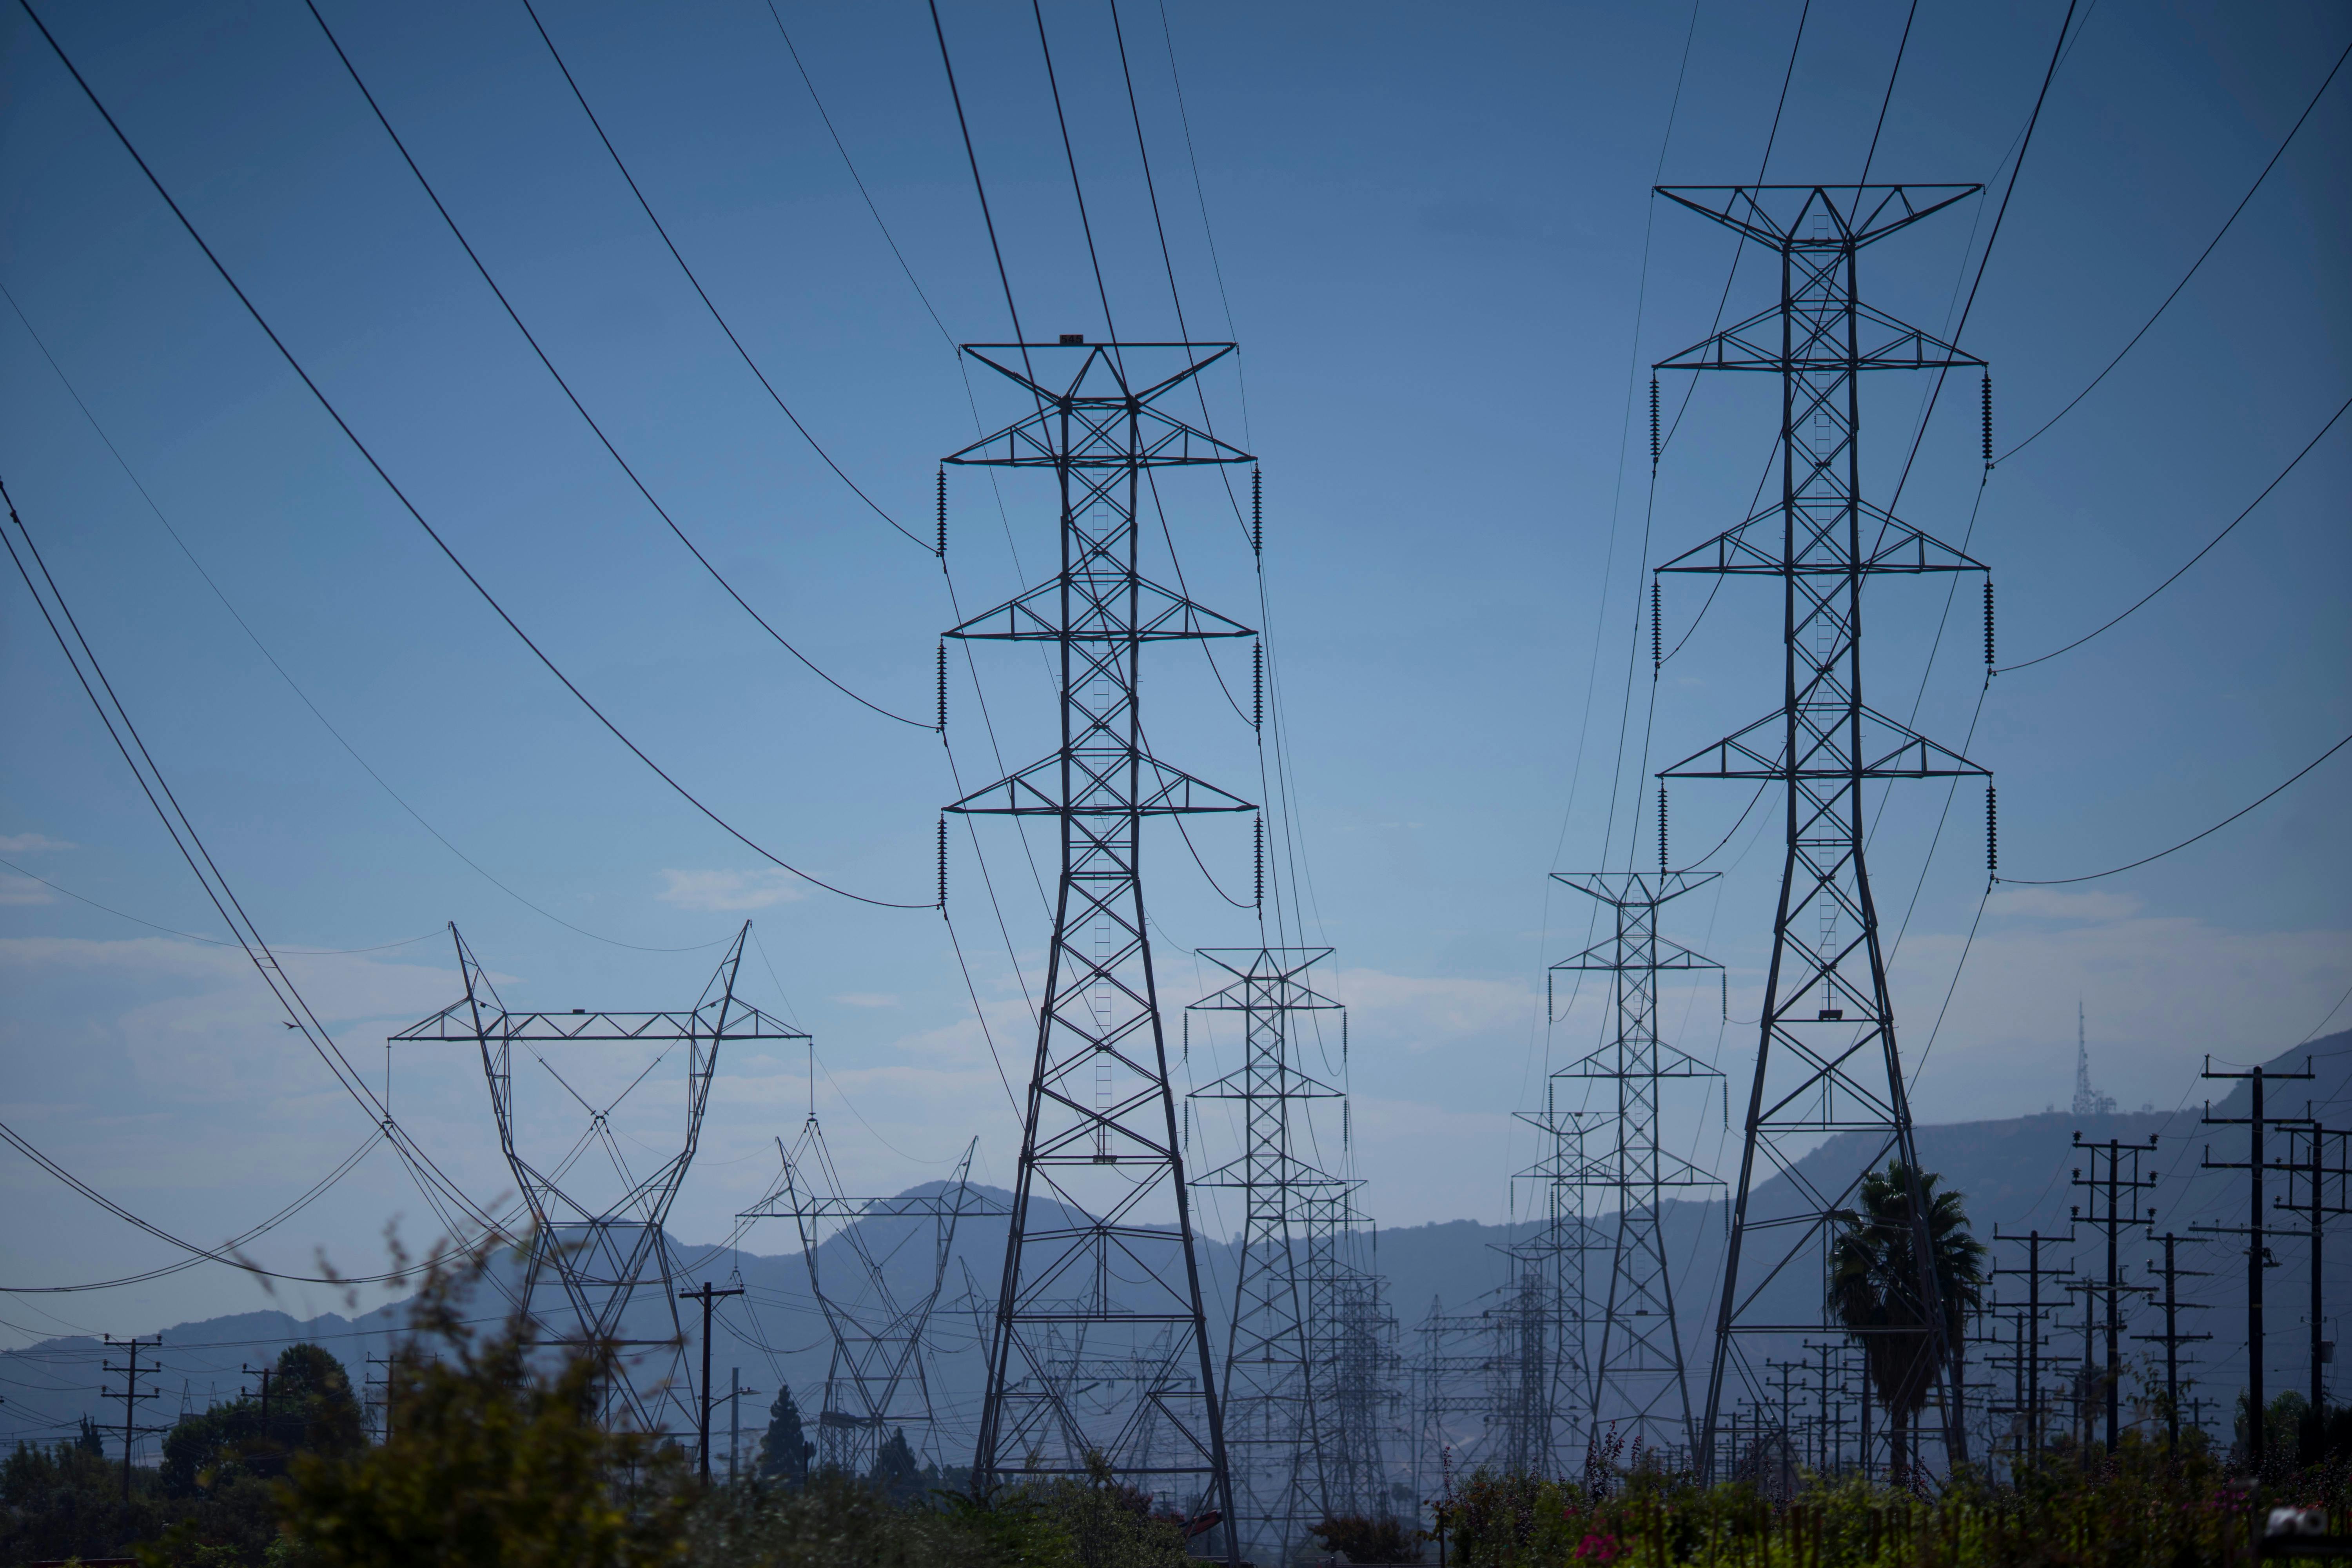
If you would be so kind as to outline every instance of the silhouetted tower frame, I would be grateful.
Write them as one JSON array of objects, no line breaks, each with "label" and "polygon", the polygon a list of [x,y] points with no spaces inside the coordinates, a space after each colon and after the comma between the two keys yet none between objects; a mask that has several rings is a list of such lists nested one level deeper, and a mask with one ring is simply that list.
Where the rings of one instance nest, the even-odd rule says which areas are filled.
[{"label": "silhouetted tower frame", "polygon": [[1601,1429],[1589,1423],[1592,1396],[1591,1259],[1612,1249],[1595,1212],[1596,1195],[1617,1188],[1615,1157],[1588,1152],[1588,1142],[1606,1130],[1614,1110],[1562,1109],[1563,1088],[1579,1076],[1573,1068],[1547,1077],[1543,1110],[1516,1112],[1517,1119],[1538,1129],[1549,1140],[1545,1153],[1514,1179],[1536,1184],[1538,1207],[1532,1233],[1496,1247],[1510,1260],[1507,1279],[1484,1314],[1493,1344],[1486,1419],[1490,1440],[1483,1452],[1531,1473],[1555,1473],[1561,1468],[1559,1447],[1582,1443],[1589,1461]]},{"label": "silhouetted tower frame", "polygon": [[[951,812],[1054,818],[1062,836],[1055,909],[979,1436],[972,1481],[983,1490],[1009,1473],[1084,1476],[1094,1454],[1123,1479],[1182,1478],[1202,1502],[1233,1518],[1220,1408],[1143,899],[1142,825],[1147,816],[1252,811],[1255,806],[1150,755],[1140,721],[1140,661],[1146,644],[1256,635],[1141,574],[1138,527],[1146,469],[1249,462],[1252,457],[1174,416],[1161,403],[1234,350],[1233,343],[1095,343],[1066,333],[1058,344],[966,344],[964,353],[1018,385],[1034,412],[943,459],[949,464],[1040,469],[1057,486],[1059,571],[1011,601],[950,629],[957,639],[1048,643],[1058,655],[1060,744],[1043,759],[950,805]],[[1088,1420],[1066,1398],[1060,1369],[1079,1361],[1110,1365],[1137,1357],[1098,1353],[1103,1339],[1166,1354],[1109,1420]],[[1170,1463],[1147,1453],[1163,1422],[1176,1436]],[[1031,1205],[1042,1188],[1060,1215],[1034,1224]],[[1150,1215],[1155,1204],[1172,1211],[1172,1227]]]},{"label": "silhouetted tower frame", "polygon": [[1336,1325],[1314,1320],[1334,1304],[1318,1300],[1317,1254],[1330,1251],[1338,1237],[1318,1233],[1310,1202],[1317,1194],[1342,1197],[1355,1184],[1300,1159],[1295,1136],[1312,1100],[1338,1098],[1342,1092],[1299,1069],[1292,1046],[1293,1019],[1303,1013],[1338,1010],[1341,1005],[1312,988],[1307,973],[1333,951],[1326,946],[1199,950],[1200,956],[1234,977],[1232,983],[1190,1006],[1189,1011],[1240,1014],[1244,1035],[1242,1066],[1191,1093],[1192,1099],[1235,1100],[1242,1110],[1243,1149],[1231,1162],[1192,1179],[1194,1186],[1234,1188],[1244,1205],[1234,1309],[1221,1382],[1222,1412],[1235,1503],[1234,1530],[1241,1549],[1278,1560],[1298,1543],[1301,1531],[1329,1511],[1326,1500],[1327,1397],[1318,1397],[1338,1369],[1317,1361],[1317,1341],[1335,1334]]},{"label": "silhouetted tower frame", "polygon": [[[1599,1344],[1592,1360],[1589,1423],[1597,1431],[1605,1419],[1629,1420],[1652,1442],[1697,1448],[1664,1225],[1664,1195],[1722,1186],[1718,1178],[1664,1149],[1660,1137],[1661,1087],[1669,1080],[1720,1079],[1721,1072],[1661,1040],[1658,1026],[1658,987],[1661,974],[1716,972],[1722,966],[1658,934],[1658,910],[1665,902],[1714,880],[1717,872],[1552,872],[1553,879],[1609,906],[1614,926],[1609,939],[1550,966],[1553,972],[1599,972],[1612,975],[1614,1029],[1611,1039],[1556,1077],[1587,1078],[1614,1085],[1614,1147],[1610,1157],[1617,1211]],[[1623,1412],[1608,1408],[1612,1392],[1624,1403]]]},{"label": "silhouetted tower frame", "polygon": [[[1707,1474],[1727,1375],[1753,1382],[1739,1340],[1840,1327],[1831,1322],[1760,1322],[1752,1309],[1763,1285],[1831,1241],[1840,1211],[1864,1173],[1895,1159],[1909,1172],[1919,1299],[1937,1367],[1950,1374],[1959,1350],[1945,1332],[1879,926],[1864,863],[1866,782],[1989,775],[1984,769],[1866,705],[1863,679],[1863,584],[1874,574],[1984,571],[1983,565],[1863,499],[1859,439],[1864,372],[1981,368],[1984,362],[1862,302],[1858,282],[1859,251],[1980,190],[1979,185],[1656,187],[1664,195],[1772,251],[1780,259],[1779,301],[1654,368],[1769,374],[1780,379],[1780,494],[1775,502],[1658,571],[1777,577],[1783,591],[1784,698],[1776,711],[1660,773],[1659,777],[1774,781],[1786,786],[1784,867],[1701,1435],[1701,1469]],[[1842,1131],[1881,1134],[1843,1184],[1798,1169],[1799,1144]],[[1782,1173],[1800,1195],[1800,1213],[1751,1221],[1748,1201],[1758,1180]],[[1966,1458],[1963,1413],[1946,1400],[1944,1433],[1948,1459]],[[1775,1242],[1789,1237],[1758,1270],[1745,1256],[1751,1241]]]},{"label": "silhouetted tower frame", "polygon": [[[738,1219],[788,1218],[794,1222],[812,1292],[826,1322],[833,1346],[817,1423],[820,1465],[852,1475],[869,1475],[889,1434],[907,1426],[929,1433],[936,1424],[927,1360],[929,1327],[945,1280],[959,1221],[969,1215],[1003,1215],[1006,1205],[970,1185],[969,1175],[978,1140],[969,1142],[949,1176],[931,1192],[871,1197],[847,1194],[814,1111],[793,1150],[777,1142],[782,1166],[776,1188]],[[892,1285],[889,1268],[899,1252],[921,1237],[923,1221],[929,1222],[929,1268],[911,1292]],[[828,1243],[837,1243],[854,1259],[855,1276],[846,1287],[828,1277],[824,1262]]]},{"label": "silhouetted tower frame", "polygon": [[[737,996],[736,981],[751,922],[744,922],[693,1008],[663,1011],[509,1011],[454,923],[449,927],[466,994],[458,1002],[389,1037],[394,1043],[467,1043],[478,1047],[505,1158],[533,1223],[520,1301],[536,1315],[537,1287],[551,1274],[558,1280],[573,1315],[572,1331],[551,1342],[673,1349],[680,1384],[693,1384],[680,1346],[686,1336],[664,1227],[693,1159],[722,1046],[808,1040],[808,1034],[773,1018]],[[645,1174],[636,1173],[612,1125],[613,1113],[682,1046],[685,1111],[678,1152]],[[525,1152],[520,1139],[513,1053],[519,1044],[586,1114],[587,1128],[551,1166]],[[611,1100],[599,1103],[584,1097],[546,1054],[551,1047],[632,1045],[656,1048],[656,1059]],[[625,1314],[641,1291],[657,1285],[675,1338],[632,1342],[622,1337]],[[631,1417],[650,1433],[665,1431],[622,1357],[615,1359],[614,1386]],[[579,1169],[590,1151],[602,1152],[621,1186],[617,1196],[604,1202],[586,1194]]]}]

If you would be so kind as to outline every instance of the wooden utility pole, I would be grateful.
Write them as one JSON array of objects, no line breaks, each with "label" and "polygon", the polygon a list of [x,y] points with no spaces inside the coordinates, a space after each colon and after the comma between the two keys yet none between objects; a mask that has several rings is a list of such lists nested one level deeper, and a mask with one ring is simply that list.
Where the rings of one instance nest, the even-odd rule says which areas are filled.
[{"label": "wooden utility pole", "polygon": [[701,1305],[702,1323],[701,1353],[701,1376],[698,1391],[698,1478],[706,1486],[710,1479],[711,1361],[710,1332],[716,1300],[745,1294],[743,1288],[718,1289],[706,1280],[698,1289],[678,1291],[679,1299],[698,1301]]},{"label": "wooden utility pole", "polygon": [[2263,1172],[2276,1164],[2267,1159],[2264,1139],[2267,1126],[2310,1126],[2309,1117],[2271,1117],[2266,1114],[2265,1088],[2270,1081],[2314,1079],[2308,1060],[2302,1072],[2276,1072],[2259,1067],[2244,1072],[2217,1072],[2211,1069],[2210,1055],[2200,1077],[2214,1080],[2245,1079],[2251,1085],[2250,1116],[2240,1118],[2214,1118],[2209,1104],[2202,1120],[2206,1126],[2246,1126],[2249,1130],[2249,1156],[2246,1162],[2214,1162],[2207,1152],[2204,1169],[2246,1169],[2250,1182],[2250,1225],[2245,1227],[2193,1225],[2191,1229],[2220,1234],[2243,1234],[2247,1238],[2247,1385],[2249,1404],[2248,1460],[2258,1472],[2264,1459],[2266,1415],[2264,1376],[2263,1270],[2276,1266],[2266,1245]]},{"label": "wooden utility pole", "polygon": [[132,1448],[137,1436],[163,1431],[162,1427],[137,1424],[136,1417],[139,1403],[159,1397],[154,1391],[141,1392],[137,1385],[142,1375],[152,1376],[155,1368],[139,1366],[140,1352],[160,1346],[160,1336],[142,1341],[139,1337],[118,1341],[108,1333],[102,1342],[127,1352],[125,1363],[102,1363],[102,1371],[123,1375],[125,1384],[121,1392],[102,1387],[100,1397],[121,1399],[123,1404],[121,1486],[126,1505],[131,1498]]}]

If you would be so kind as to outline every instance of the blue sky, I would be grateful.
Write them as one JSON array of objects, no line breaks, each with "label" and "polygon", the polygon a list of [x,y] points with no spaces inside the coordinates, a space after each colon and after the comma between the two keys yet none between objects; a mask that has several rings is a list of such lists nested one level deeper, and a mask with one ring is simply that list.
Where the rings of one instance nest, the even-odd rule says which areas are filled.
[{"label": "blue sky", "polygon": [[[1083,184],[1119,330],[1172,336],[1169,266],[1197,337],[1232,332],[1241,362],[1208,388],[1222,430],[1265,465],[1269,629],[1294,810],[1279,878],[1351,1011],[1352,1158],[1385,1222],[1508,1214],[1507,1174],[1536,1152],[1509,1118],[1600,1025],[1590,998],[1543,1026],[1543,969],[1584,942],[1589,912],[1543,875],[1651,854],[1643,778],[1774,701],[1778,614],[1768,589],[1731,583],[1666,667],[1654,699],[1631,615],[1654,564],[1738,516],[1769,453],[1765,388],[1703,384],[1670,444],[1653,493],[1642,423],[1647,363],[1706,335],[1731,264],[1729,237],[1655,200],[1653,181],[1717,184],[1859,174],[1904,21],[1901,6],[1128,5],[1119,10],[1166,234],[1163,265],[1108,12],[1045,8]],[[770,872],[630,758],[532,658],[402,512],[254,328],[18,12],[0,18],[0,279],[171,530],[133,486],[14,312],[0,311],[0,473],[154,754],[263,931],[290,950],[408,946],[288,959],[359,1063],[383,1070],[383,1036],[454,998],[453,920],[518,1005],[675,1006],[749,917],[753,999],[816,1035],[819,1108],[846,1175],[890,1191],[932,1175],[977,1134],[979,1171],[1009,1178],[1018,1134],[947,932],[936,916],[848,903]],[[480,283],[299,5],[43,8],[65,47],[255,301],[469,567],[623,730],[722,815],[795,864],[880,899],[924,900],[938,807],[955,795],[937,740],[877,716],[809,674],[726,598],[629,486]],[[541,8],[589,100],[688,260],[783,398],[870,495],[927,534],[936,459],[1011,416],[1003,390],[959,374],[949,340],[1003,340],[1005,312],[927,15],[919,6],[779,6],[903,269],[759,0],[657,9],[557,0]],[[821,462],[735,356],[623,184],[520,6],[321,5],[352,59],[506,291],[653,493],[803,652],[862,697],[927,716],[937,635],[956,618],[929,552],[894,532]],[[2189,851],[2078,888],[1984,892],[1979,804],[1899,790],[1873,844],[1924,1120],[2038,1111],[2071,1093],[2079,997],[2102,1085],[2127,1106],[2181,1099],[2206,1052],[2250,1060],[2292,1045],[2352,984],[2340,757],[2281,798]],[[2246,506],[2347,395],[2352,86],[2339,80],[2197,279],[2122,366],[2053,429],[1991,476],[1971,552],[2000,590],[2002,654],[2025,658],[2078,636],[2140,596]],[[2096,871],[2174,842],[2256,798],[2351,730],[2343,426],[2193,571],[2079,651],[2000,679],[1968,750],[2000,774],[2005,871],[2023,879]],[[2347,43],[2340,7],[2081,6],[1962,342],[1992,363],[2005,447],[2071,398],[2157,306],[2235,205]],[[306,1189],[369,1132],[232,950],[179,938],[10,875],[0,883],[0,1047],[9,1124],[83,1179],[182,1234],[215,1240]],[[6,860],[90,900],[182,933],[225,937],[16,582],[0,616],[0,834]],[[1923,4],[1890,99],[1874,179],[1987,182],[1960,206],[1869,254],[1865,292],[1941,331],[1974,274],[2063,7]],[[1034,28],[1025,7],[942,6],[1004,259],[1032,336],[1104,330]],[[1874,587],[1870,679],[1925,731],[1957,743],[1981,686],[1972,584]],[[952,906],[975,989],[1010,1072],[1046,934],[1018,842],[957,837]],[[806,1063],[759,1057],[725,1064],[679,1228],[715,1238],[806,1110]],[[10,1283],[65,1283],[148,1268],[168,1257],[28,1165],[1,1164]],[[1779,864],[1751,816],[1673,932],[1728,965],[1728,1012],[1754,1017]],[[1053,520],[1034,489],[952,479],[950,567],[967,612],[1011,595],[1046,559]],[[504,1181],[478,1070],[454,1055],[404,1058],[395,1109],[487,1199]],[[1155,742],[1191,771],[1256,798],[1258,761],[1196,656],[1152,665]],[[388,1216],[433,1228],[383,1154],[257,1245],[279,1267],[320,1247],[357,1268]],[[1185,950],[1254,940],[1172,836],[1152,841],[1163,985],[1176,1001],[1215,988]],[[63,1299],[6,1314],[20,1331],[118,1331],[254,1304],[255,1288],[226,1274]],[[1165,492],[1194,596],[1258,624],[1249,556],[1215,481],[1186,475]],[[1933,533],[1968,529],[1980,466],[1973,387],[1948,389],[1906,485],[1903,510]],[[1022,655],[982,650],[979,692],[1013,766],[1043,746],[1052,692]],[[1927,388],[1890,376],[1864,410],[1871,493],[1883,500]],[[1675,1037],[1738,1078],[1752,1047],[1707,988],[1669,999]],[[1685,785],[1675,798],[1678,853],[1731,828],[1745,791]],[[971,676],[959,659],[949,734],[966,780],[994,774]],[[1248,882],[1247,825],[1196,835],[1226,890]],[[1700,1158],[1724,1163],[1718,1110],[1675,1111]],[[1706,585],[1670,584],[1669,637],[1694,625]],[[1769,282],[1753,258],[1727,309],[1756,308]],[[533,1101],[531,1130],[568,1136],[554,1103]]]}]

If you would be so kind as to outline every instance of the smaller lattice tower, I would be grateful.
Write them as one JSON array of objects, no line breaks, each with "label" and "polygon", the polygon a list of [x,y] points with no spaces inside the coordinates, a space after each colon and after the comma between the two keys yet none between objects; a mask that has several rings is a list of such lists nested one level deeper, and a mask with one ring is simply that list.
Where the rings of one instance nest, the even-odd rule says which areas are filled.
[{"label": "smaller lattice tower", "polygon": [[907,1427],[928,1438],[936,1430],[929,1376],[929,1325],[946,1277],[959,1220],[969,1215],[1005,1215],[1007,1205],[969,1185],[969,1170],[978,1140],[968,1144],[949,1179],[929,1190],[886,1197],[847,1196],[814,1111],[793,1149],[777,1143],[782,1165],[775,1188],[738,1219],[790,1218],[795,1223],[812,1293],[825,1321],[833,1345],[817,1425],[820,1465],[849,1476],[868,1476],[890,1434]]},{"label": "smaller lattice tower", "polygon": [[[509,1010],[454,924],[450,927],[465,992],[460,1001],[391,1037],[393,1043],[470,1043],[479,1052],[504,1155],[532,1223],[519,1300],[542,1323],[541,1286],[551,1278],[560,1287],[571,1321],[551,1323],[547,1342],[600,1345],[618,1352],[606,1416],[653,1432],[692,1428],[698,1400],[664,1226],[695,1154],[721,1045],[808,1040],[807,1034],[770,1017],[737,996],[736,978],[750,925],[747,921],[693,1008],[652,1012]],[[584,1126],[560,1141],[544,1135],[551,1116],[518,1089],[514,1057],[517,1047],[545,1073],[546,1085],[584,1114]],[[675,1154],[646,1172],[635,1164],[664,1113],[657,1098],[683,1120]],[[628,1340],[630,1309],[642,1292],[658,1295],[669,1331],[662,1337]],[[654,1070],[676,1054],[684,1068],[682,1091],[665,1091]]]}]

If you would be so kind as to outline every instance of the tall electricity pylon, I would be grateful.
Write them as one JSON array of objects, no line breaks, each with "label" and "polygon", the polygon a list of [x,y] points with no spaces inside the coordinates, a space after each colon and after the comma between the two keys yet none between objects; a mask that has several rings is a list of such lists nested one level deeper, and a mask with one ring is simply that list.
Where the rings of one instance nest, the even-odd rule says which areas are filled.
[{"label": "tall electricity pylon", "polygon": [[[537,1287],[554,1274],[571,1308],[572,1328],[557,1342],[671,1351],[675,1363],[662,1381],[639,1389],[630,1375],[632,1356],[616,1358],[614,1394],[641,1429],[663,1432],[662,1400],[674,1404],[680,1431],[690,1430],[700,1394],[693,1391],[664,1226],[692,1161],[721,1044],[808,1040],[809,1037],[740,1000],[734,990],[749,922],[744,923],[694,1008],[663,1012],[509,1012],[454,924],[450,927],[466,993],[460,1001],[390,1037],[394,1042],[471,1043],[479,1049],[504,1155],[534,1225],[520,1300],[535,1312]],[[615,1114],[667,1056],[683,1046],[683,1135],[677,1152],[648,1173],[638,1174],[615,1127]],[[512,1056],[519,1045],[584,1116],[584,1126],[551,1160],[524,1152],[526,1114],[519,1103]],[[626,1312],[640,1292],[651,1289],[671,1318],[672,1337],[633,1341],[624,1338]],[[628,1047],[647,1064],[600,1075],[576,1047]],[[551,1051],[569,1058],[559,1068]]]},{"label": "tall electricity pylon", "polygon": [[[1084,1475],[1096,1463],[1133,1482],[1190,1488],[1178,1501],[1233,1517],[1221,1417],[1143,900],[1141,826],[1146,816],[1255,809],[1150,754],[1139,708],[1141,650],[1150,643],[1255,635],[1145,577],[1139,568],[1139,510],[1146,470],[1253,459],[1166,411],[1169,395],[1233,351],[1233,344],[1098,344],[1066,333],[1059,344],[967,345],[967,354],[1015,384],[1035,410],[945,461],[1045,471],[1055,481],[1060,565],[1054,577],[950,632],[956,638],[1047,643],[1056,650],[1061,741],[1045,758],[952,804],[950,811],[1054,818],[1062,837],[1057,896],[973,1478],[982,1489],[1010,1475]],[[1123,1394],[1083,1409],[1069,1397],[1061,1367],[1128,1365]]]},{"label": "tall electricity pylon", "polygon": [[[810,1113],[795,1149],[779,1148],[782,1166],[777,1188],[738,1219],[788,1217],[795,1223],[811,1286],[834,1342],[818,1423],[819,1463],[851,1477],[869,1475],[889,1434],[910,1425],[927,1435],[934,1430],[927,1332],[945,1279],[958,1221],[967,1215],[1003,1215],[1004,1205],[969,1185],[969,1171],[978,1140],[969,1144],[949,1178],[929,1191],[881,1197],[846,1196],[814,1112]],[[847,1268],[845,1280],[826,1273],[827,1245]],[[899,1258],[929,1231],[929,1256]]]},{"label": "tall electricity pylon", "polygon": [[1317,1365],[1310,1308],[1318,1306],[1311,1254],[1315,1237],[1307,1204],[1312,1194],[1343,1196],[1350,1184],[1321,1171],[1296,1152],[1308,1102],[1341,1093],[1297,1068],[1292,1037],[1294,1016],[1340,1005],[1308,984],[1307,971],[1332,952],[1330,948],[1200,949],[1200,956],[1235,977],[1233,983],[1190,1006],[1193,1011],[1239,1013],[1244,1035],[1243,1066],[1192,1092],[1192,1099],[1237,1100],[1243,1116],[1243,1150],[1233,1161],[1194,1179],[1195,1184],[1236,1189],[1244,1206],[1234,1312],[1220,1391],[1239,1547],[1255,1561],[1285,1562],[1304,1530],[1327,1513],[1323,1420],[1318,1420],[1318,1386],[1334,1369]]},{"label": "tall electricity pylon", "polygon": [[1663,1205],[1667,1194],[1721,1187],[1720,1180],[1663,1148],[1659,1130],[1661,1085],[1668,1080],[1720,1079],[1721,1073],[1658,1037],[1658,976],[1716,970],[1720,966],[1657,933],[1657,911],[1662,904],[1714,879],[1717,873],[1647,872],[1553,873],[1553,879],[1610,906],[1614,923],[1611,938],[1550,967],[1556,972],[1600,972],[1612,975],[1614,1037],[1555,1077],[1589,1079],[1613,1084],[1615,1142],[1608,1175],[1616,1211],[1610,1277],[1591,1388],[1591,1426],[1597,1430],[1604,1419],[1625,1422],[1653,1447],[1696,1449],[1685,1367],[1674,1300]]},{"label": "tall electricity pylon", "polygon": [[[1776,501],[1659,571],[1777,577],[1783,591],[1784,690],[1778,709],[1660,773],[1660,777],[1772,781],[1785,785],[1785,860],[1718,1313],[1699,1458],[1709,1468],[1727,1373],[1759,1389],[1741,1339],[1832,1329],[1825,1300],[1776,1311],[1759,1299],[1774,1279],[1822,1279],[1827,1248],[1863,1175],[1892,1158],[1906,1169],[1919,1307],[1937,1369],[1958,1372],[1935,1274],[1878,921],[1865,869],[1865,782],[1987,775],[1984,770],[1864,703],[1862,589],[1870,575],[1984,570],[1979,563],[1863,499],[1860,448],[1864,372],[1981,368],[1983,362],[1861,301],[1856,270],[1860,250],[1979,190],[1979,185],[1658,187],[1659,193],[1772,251],[1780,260],[1779,301],[1656,366],[1658,370],[1758,372],[1780,378],[1780,494]],[[1822,1133],[1861,1132],[1860,1159],[1801,1173],[1796,1161]],[[1791,1188],[1791,1213],[1750,1215],[1759,1159]],[[1947,1459],[1964,1458],[1967,1437],[1957,1400],[1944,1400]]]}]

